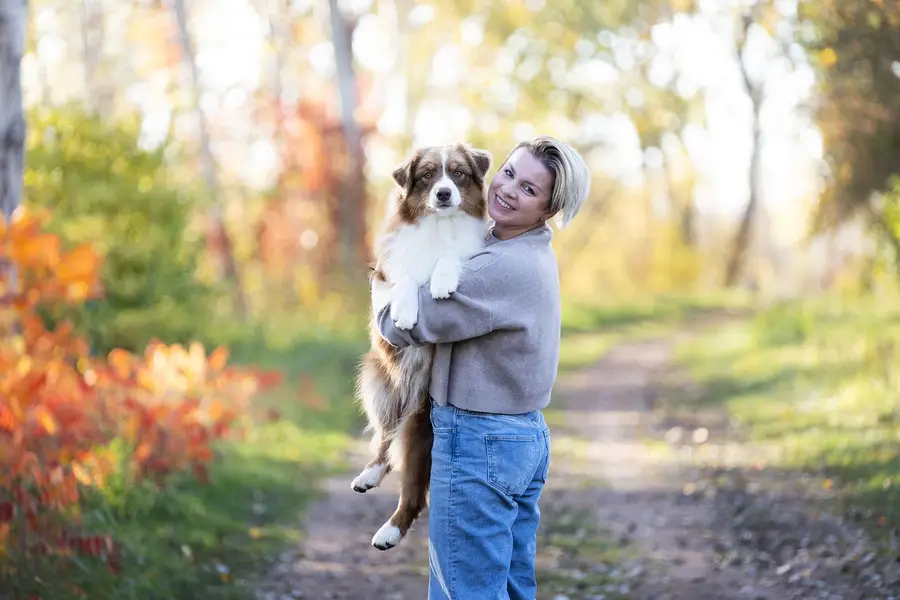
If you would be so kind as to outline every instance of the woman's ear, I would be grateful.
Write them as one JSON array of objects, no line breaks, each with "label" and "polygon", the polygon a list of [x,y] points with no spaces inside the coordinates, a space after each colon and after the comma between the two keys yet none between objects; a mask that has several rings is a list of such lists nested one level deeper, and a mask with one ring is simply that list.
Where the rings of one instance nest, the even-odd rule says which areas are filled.
[{"label": "woman's ear", "polygon": [[550,220],[558,214],[558,211],[552,211],[548,209],[541,218],[545,223]]}]

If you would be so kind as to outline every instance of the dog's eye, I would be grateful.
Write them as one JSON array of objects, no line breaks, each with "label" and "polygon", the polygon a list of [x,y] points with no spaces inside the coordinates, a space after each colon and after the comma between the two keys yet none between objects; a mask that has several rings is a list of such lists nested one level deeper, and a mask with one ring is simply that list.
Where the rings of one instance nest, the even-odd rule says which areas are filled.
[{"label": "dog's eye", "polygon": [[431,172],[426,172],[423,176],[424,179],[431,179],[433,175]]},{"label": "dog's eye", "polygon": [[466,174],[460,170],[457,170],[455,173],[455,175],[459,177],[462,177]]}]

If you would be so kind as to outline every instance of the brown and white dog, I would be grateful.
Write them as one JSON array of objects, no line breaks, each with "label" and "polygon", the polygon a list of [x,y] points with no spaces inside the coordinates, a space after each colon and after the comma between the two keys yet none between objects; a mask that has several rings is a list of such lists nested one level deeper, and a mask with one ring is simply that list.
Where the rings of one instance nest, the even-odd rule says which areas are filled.
[{"label": "brown and white dog", "polygon": [[[409,329],[418,321],[418,290],[428,282],[433,299],[446,298],[459,286],[463,262],[483,246],[487,228],[487,206],[484,180],[493,158],[488,152],[461,144],[418,149],[394,171],[393,178],[399,187],[375,247],[376,262],[372,279],[373,320],[378,311],[390,303],[390,316],[398,328]],[[381,551],[397,546],[426,506],[430,475],[433,434],[429,416],[429,386],[434,347],[429,344],[419,347],[393,347],[380,337],[376,324],[371,322],[371,350],[364,356],[357,382],[357,395],[373,432],[374,457],[352,483],[352,489],[361,493],[378,486],[390,470],[401,471],[401,491],[397,510],[373,537],[372,544]]]}]

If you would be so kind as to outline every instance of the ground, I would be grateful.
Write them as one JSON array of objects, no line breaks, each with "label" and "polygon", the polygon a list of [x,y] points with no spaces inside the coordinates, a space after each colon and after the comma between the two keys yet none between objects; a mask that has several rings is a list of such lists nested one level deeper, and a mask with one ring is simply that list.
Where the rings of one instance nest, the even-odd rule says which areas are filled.
[{"label": "ground", "polygon": [[[693,449],[725,436],[729,425],[720,413],[673,416],[659,396],[674,385],[691,385],[670,359],[677,336],[663,338],[624,343],[610,350],[599,363],[561,377],[548,416],[553,437],[553,464],[544,497],[538,561],[539,600],[592,600],[626,598],[642,600],[778,600],[816,598],[826,600],[900,598],[900,565],[870,548],[864,533],[813,509],[792,483],[761,472],[700,466],[692,460]],[[306,537],[301,546],[279,556],[257,594],[262,599],[283,600],[287,598],[416,600],[427,597],[427,512],[400,546],[384,553],[369,546],[371,536],[392,511],[396,501],[396,476],[388,476],[385,487],[362,495],[350,491],[350,474],[329,481],[324,498],[306,515]],[[728,451],[753,453],[752,446],[736,446]],[[362,451],[351,462],[361,467],[366,459]]]}]

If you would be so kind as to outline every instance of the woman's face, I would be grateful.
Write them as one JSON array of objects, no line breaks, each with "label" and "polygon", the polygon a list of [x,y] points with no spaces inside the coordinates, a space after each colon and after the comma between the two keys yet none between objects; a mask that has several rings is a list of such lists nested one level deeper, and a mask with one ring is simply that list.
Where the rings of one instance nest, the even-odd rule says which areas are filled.
[{"label": "woman's face", "polygon": [[518,148],[499,169],[491,181],[488,190],[488,211],[495,224],[494,235],[502,240],[536,228],[553,216],[549,211],[549,200],[553,184],[553,174],[525,148]]}]

